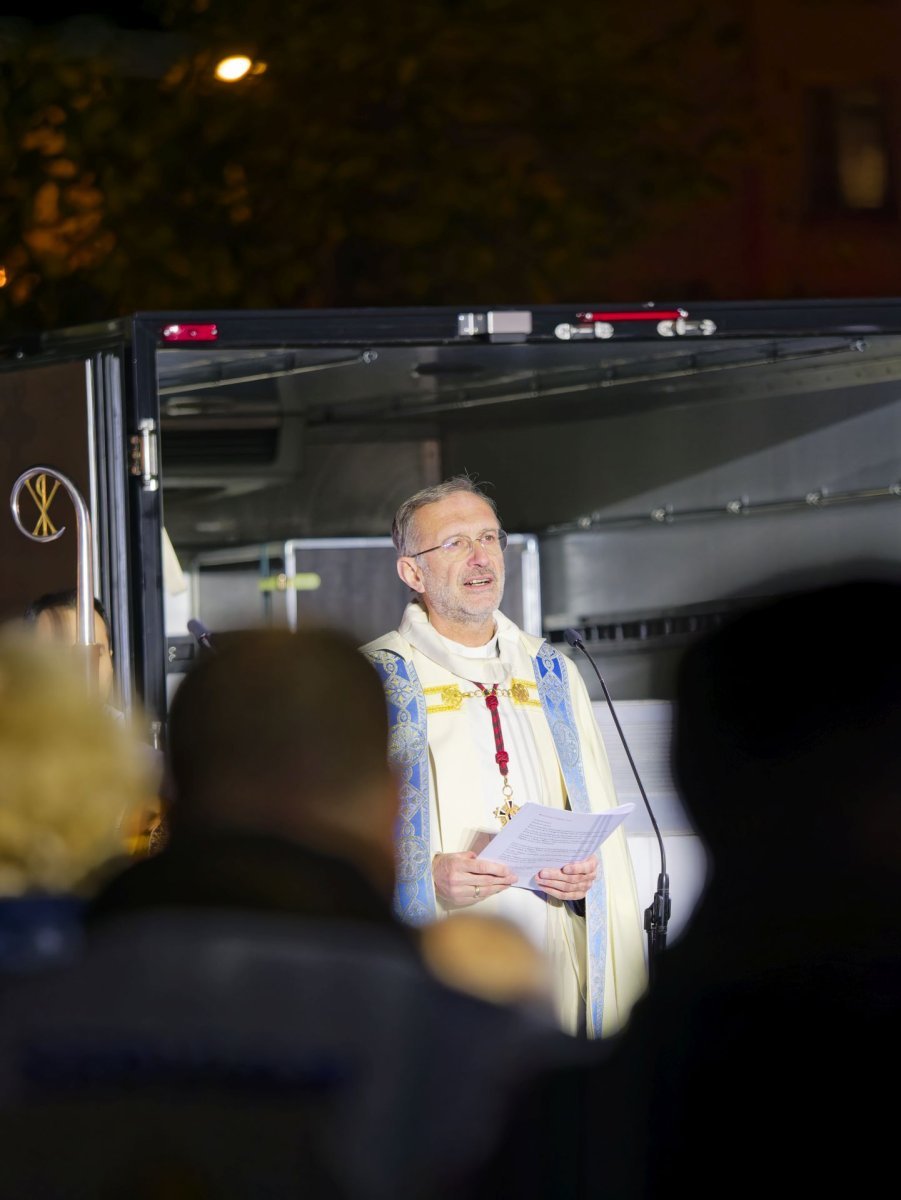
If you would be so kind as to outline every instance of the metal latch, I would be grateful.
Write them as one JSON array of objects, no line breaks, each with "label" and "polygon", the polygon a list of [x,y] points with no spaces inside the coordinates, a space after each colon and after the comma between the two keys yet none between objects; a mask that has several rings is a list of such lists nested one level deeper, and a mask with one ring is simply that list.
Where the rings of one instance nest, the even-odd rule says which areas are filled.
[{"label": "metal latch", "polygon": [[145,418],[138,423],[138,433],[130,436],[130,471],[133,476],[140,477],[142,488],[146,491],[155,491],[159,489],[159,459],[156,423],[152,418]]},{"label": "metal latch", "polygon": [[716,333],[717,327],[714,321],[708,318],[693,321],[685,309],[658,310],[651,304],[640,310],[589,311],[577,313],[575,322],[562,322],[555,327],[554,333],[557,338],[564,341],[593,339],[608,340],[619,334],[626,336],[641,336],[653,327],[659,336],[668,338],[692,336],[709,337]]},{"label": "metal latch", "polygon": [[458,336],[472,338],[483,337],[492,342],[523,342],[532,332],[533,325],[531,311],[489,311],[484,313],[462,313],[458,315]]}]

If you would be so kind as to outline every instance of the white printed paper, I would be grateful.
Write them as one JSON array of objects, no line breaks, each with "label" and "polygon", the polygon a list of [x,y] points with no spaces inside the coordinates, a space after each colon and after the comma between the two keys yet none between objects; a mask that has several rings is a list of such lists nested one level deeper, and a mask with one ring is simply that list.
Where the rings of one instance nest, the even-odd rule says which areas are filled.
[{"label": "white printed paper", "polygon": [[628,804],[599,813],[581,814],[528,802],[481,851],[479,858],[507,865],[517,876],[517,887],[540,891],[540,885],[535,877],[541,869],[561,869],[564,865],[589,858],[633,810],[634,805]]}]

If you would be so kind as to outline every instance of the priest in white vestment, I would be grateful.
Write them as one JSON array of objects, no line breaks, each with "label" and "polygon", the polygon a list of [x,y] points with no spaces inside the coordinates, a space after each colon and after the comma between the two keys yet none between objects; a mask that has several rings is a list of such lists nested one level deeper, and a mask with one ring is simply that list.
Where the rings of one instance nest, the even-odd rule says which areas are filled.
[{"label": "priest in white vestment", "polygon": [[604,843],[597,855],[580,862],[551,865],[540,873],[541,893],[516,886],[509,868],[477,857],[478,850],[526,802],[590,812],[616,806],[609,766],[584,683],[569,661],[540,639],[526,634],[498,611],[503,591],[505,533],[500,529],[494,504],[464,475],[417,494],[400,507],[393,530],[401,579],[418,595],[406,610],[399,628],[363,648],[383,677],[392,714],[391,755],[400,772],[403,794],[398,849],[400,883],[397,906],[402,917],[420,924],[464,909],[502,917],[514,923],[551,961],[556,1013],[563,1029],[601,1037],[619,1030],[647,983],[639,906],[627,844],[621,827]]}]

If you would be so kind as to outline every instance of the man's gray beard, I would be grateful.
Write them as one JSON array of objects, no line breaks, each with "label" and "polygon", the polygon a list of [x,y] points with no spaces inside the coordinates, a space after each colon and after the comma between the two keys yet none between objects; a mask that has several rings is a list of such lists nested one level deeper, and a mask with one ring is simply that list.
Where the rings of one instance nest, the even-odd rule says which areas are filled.
[{"label": "man's gray beard", "polygon": [[[477,625],[484,623],[491,615],[491,611],[482,610],[477,613],[457,606],[456,602],[450,598],[451,588],[445,589],[441,588],[432,592],[431,603],[431,609],[446,619],[455,623]],[[494,577],[498,586],[498,595],[494,608],[499,609],[502,602],[505,584],[505,576],[503,572],[495,572]]]}]

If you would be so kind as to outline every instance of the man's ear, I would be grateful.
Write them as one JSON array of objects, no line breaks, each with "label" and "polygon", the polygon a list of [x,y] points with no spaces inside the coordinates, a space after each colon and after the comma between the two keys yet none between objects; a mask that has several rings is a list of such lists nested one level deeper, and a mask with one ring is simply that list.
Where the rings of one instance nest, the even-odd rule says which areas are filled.
[{"label": "man's ear", "polygon": [[409,587],[416,592],[423,593],[425,589],[420,568],[412,558],[402,557],[397,560],[397,569],[400,579]]}]

